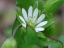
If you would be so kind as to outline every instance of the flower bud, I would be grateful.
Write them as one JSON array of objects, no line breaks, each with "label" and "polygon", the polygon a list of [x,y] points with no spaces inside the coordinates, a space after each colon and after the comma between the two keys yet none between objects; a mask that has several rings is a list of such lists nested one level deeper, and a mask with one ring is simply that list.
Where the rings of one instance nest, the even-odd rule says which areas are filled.
[{"label": "flower bud", "polygon": [[1,48],[17,48],[17,44],[15,39],[12,37],[7,39],[6,39],[3,44]]}]

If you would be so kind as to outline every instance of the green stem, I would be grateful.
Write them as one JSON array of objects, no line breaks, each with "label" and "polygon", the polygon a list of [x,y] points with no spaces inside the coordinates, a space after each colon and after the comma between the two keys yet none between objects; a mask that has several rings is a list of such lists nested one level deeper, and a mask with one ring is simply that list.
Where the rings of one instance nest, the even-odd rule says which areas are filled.
[{"label": "green stem", "polygon": [[62,45],[63,48],[63,43],[59,40],[52,37],[48,35],[46,36],[49,37],[49,38],[58,42]]},{"label": "green stem", "polygon": [[23,26],[22,25],[21,23],[14,31],[12,36],[14,37],[19,28]]}]

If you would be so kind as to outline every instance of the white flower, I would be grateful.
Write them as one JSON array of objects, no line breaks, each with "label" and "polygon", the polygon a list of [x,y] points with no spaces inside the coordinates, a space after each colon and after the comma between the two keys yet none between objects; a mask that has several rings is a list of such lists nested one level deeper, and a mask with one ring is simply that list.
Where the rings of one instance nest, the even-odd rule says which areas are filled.
[{"label": "white flower", "polygon": [[[46,25],[47,24],[47,21],[43,21],[45,17],[45,14],[43,14],[38,18],[38,9],[36,8],[33,13],[33,9],[31,5],[28,10],[28,16],[26,10],[24,8],[22,8],[22,14],[23,14],[23,17],[22,16],[19,16],[20,19],[21,19],[21,21],[24,22],[22,23],[23,26],[24,27],[26,28],[26,24],[28,24],[34,28],[36,32],[39,32],[39,31],[44,31],[44,28],[42,26]],[[43,21],[43,22],[42,21]]]}]

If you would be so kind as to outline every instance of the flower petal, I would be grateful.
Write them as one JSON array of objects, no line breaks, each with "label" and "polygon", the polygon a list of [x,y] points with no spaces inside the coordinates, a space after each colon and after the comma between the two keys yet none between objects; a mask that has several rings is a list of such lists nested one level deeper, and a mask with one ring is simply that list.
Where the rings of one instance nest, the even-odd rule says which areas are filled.
[{"label": "flower petal", "polygon": [[22,13],[25,20],[28,21],[27,13],[25,9],[22,8]]},{"label": "flower petal", "polygon": [[19,16],[19,17],[23,23],[26,23],[22,16]]},{"label": "flower petal", "polygon": [[22,26],[26,28],[26,24],[24,23],[22,23]]},{"label": "flower petal", "polygon": [[44,21],[45,15],[46,14],[42,14],[39,18],[38,17],[37,24],[41,22],[43,19]]},{"label": "flower petal", "polygon": [[37,32],[42,31],[44,31],[44,28],[40,27],[41,28],[35,28],[36,33]]},{"label": "flower petal", "polygon": [[40,23],[35,27],[39,27],[43,26],[47,24],[47,21],[45,21]]},{"label": "flower petal", "polygon": [[37,7],[34,11],[33,16],[33,22],[35,22],[37,18],[38,14],[38,10]]},{"label": "flower petal", "polygon": [[28,18],[29,20],[32,19],[32,6],[30,6],[28,10]]}]

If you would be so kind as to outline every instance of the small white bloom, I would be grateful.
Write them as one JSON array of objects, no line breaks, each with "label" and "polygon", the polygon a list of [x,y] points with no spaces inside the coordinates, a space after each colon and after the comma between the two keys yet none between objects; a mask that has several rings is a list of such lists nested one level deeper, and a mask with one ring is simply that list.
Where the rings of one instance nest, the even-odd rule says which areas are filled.
[{"label": "small white bloom", "polygon": [[[22,8],[22,14],[23,14],[23,17],[22,16],[19,16],[20,19],[21,19],[22,22],[22,26],[26,28],[26,24],[28,24],[34,28],[36,32],[39,32],[39,31],[44,31],[44,28],[42,27],[43,26],[47,24],[47,21],[43,21],[45,17],[45,14],[42,14],[39,18],[37,18],[38,17],[38,9],[36,8],[33,13],[33,9],[31,5],[28,10],[28,16],[26,10],[24,8]],[[42,21],[43,21],[43,22]]]}]

